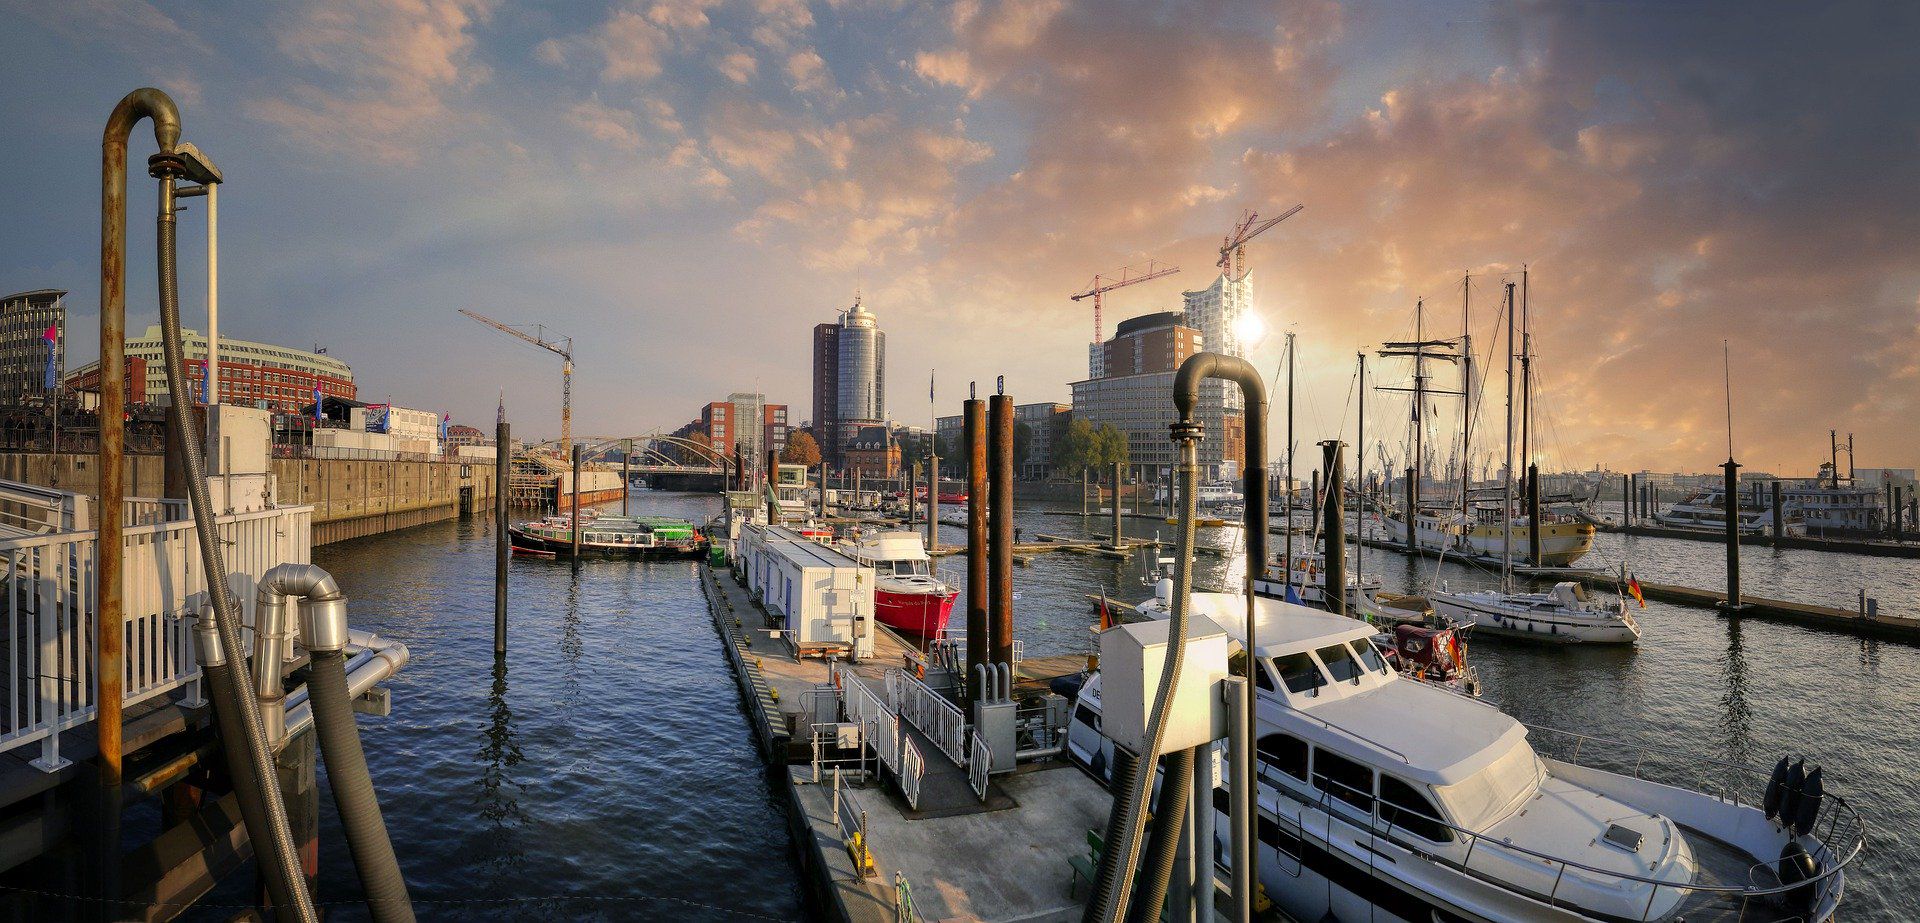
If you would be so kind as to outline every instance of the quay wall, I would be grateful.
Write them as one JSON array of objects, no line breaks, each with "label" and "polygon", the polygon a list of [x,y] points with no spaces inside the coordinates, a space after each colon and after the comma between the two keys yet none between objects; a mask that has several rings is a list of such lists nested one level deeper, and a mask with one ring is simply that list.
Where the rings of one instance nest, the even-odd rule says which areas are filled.
[{"label": "quay wall", "polygon": [[[276,502],[282,505],[313,505],[311,544],[317,545],[388,532],[492,509],[495,467],[489,462],[466,462],[275,458],[272,463],[277,485]],[[0,453],[0,478],[94,495],[98,489],[98,460],[93,454]],[[167,490],[166,457],[159,455],[130,455],[126,457],[128,496],[161,497],[178,492]]]}]

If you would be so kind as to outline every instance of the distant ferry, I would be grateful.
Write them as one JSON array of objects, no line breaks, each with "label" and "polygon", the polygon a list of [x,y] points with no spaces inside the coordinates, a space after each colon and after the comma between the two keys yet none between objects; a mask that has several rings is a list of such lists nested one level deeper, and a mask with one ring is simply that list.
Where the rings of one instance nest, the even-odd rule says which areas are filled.
[{"label": "distant ferry", "polygon": [[[1708,529],[1724,531],[1726,523],[1725,491],[1722,487],[1701,490],[1663,511],[1656,511],[1653,517],[1656,523],[1668,527]],[[1770,499],[1757,501],[1744,497],[1739,500],[1737,529],[1744,533],[1759,533],[1768,528],[1772,514]]]},{"label": "distant ferry", "polygon": [[[580,556],[640,558],[698,557],[709,547],[706,537],[688,521],[663,517],[595,516],[581,521]],[[509,527],[510,544],[516,553],[571,558],[573,551],[572,517],[561,515]]]}]

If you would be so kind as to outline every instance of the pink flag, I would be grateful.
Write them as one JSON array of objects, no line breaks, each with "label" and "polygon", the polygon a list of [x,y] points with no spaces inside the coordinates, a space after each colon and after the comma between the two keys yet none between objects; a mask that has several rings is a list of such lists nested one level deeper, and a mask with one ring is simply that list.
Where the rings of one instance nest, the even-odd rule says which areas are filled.
[{"label": "pink flag", "polygon": [[43,335],[43,339],[51,343],[57,341],[58,337],[57,325],[50,325]]}]

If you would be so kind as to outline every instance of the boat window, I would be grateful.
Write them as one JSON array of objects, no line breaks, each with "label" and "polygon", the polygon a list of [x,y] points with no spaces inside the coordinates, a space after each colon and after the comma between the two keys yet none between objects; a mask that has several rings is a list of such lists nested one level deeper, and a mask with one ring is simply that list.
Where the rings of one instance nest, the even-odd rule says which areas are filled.
[{"label": "boat window", "polygon": [[1315,748],[1312,781],[1315,786],[1363,812],[1371,812],[1373,804],[1373,769],[1325,749]]},{"label": "boat window", "polygon": [[1452,831],[1440,821],[1438,811],[1427,796],[1410,784],[1390,775],[1382,774],[1379,779],[1381,808],[1381,818],[1389,824],[1427,840],[1438,843],[1451,842],[1453,837]]},{"label": "boat window", "polygon": [[1076,720],[1097,732],[1101,730],[1101,722],[1099,717],[1089,706],[1081,705],[1077,711]]},{"label": "boat window", "polygon": [[1335,682],[1354,681],[1360,676],[1361,669],[1350,648],[1344,644],[1336,644],[1319,649],[1316,653],[1325,664],[1329,673]]},{"label": "boat window", "polygon": [[1359,658],[1369,671],[1382,674],[1390,672],[1388,667],[1379,653],[1370,642],[1362,641],[1351,642],[1359,653]]},{"label": "boat window", "polygon": [[1274,658],[1274,665],[1288,692],[1300,693],[1318,689],[1326,684],[1324,676],[1309,655],[1303,652]]},{"label": "boat window", "polygon": [[1309,748],[1305,741],[1288,734],[1271,734],[1261,738],[1258,747],[1263,772],[1269,766],[1303,781],[1308,778],[1308,758]]}]

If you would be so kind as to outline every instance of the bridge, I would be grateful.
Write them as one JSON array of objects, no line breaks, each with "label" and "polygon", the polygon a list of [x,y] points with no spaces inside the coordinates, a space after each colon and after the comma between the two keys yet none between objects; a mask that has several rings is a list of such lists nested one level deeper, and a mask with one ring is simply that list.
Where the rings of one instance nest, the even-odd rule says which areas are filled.
[{"label": "bridge", "polygon": [[[610,458],[624,451],[629,461],[625,468],[631,478],[644,478],[648,485],[657,489],[695,491],[719,491],[732,481],[736,465],[732,458],[701,442],[651,431],[641,435],[608,437],[594,436],[581,439],[583,464],[617,465]],[[528,453],[546,449],[558,453],[563,451],[561,444],[556,440],[526,446]]]}]

